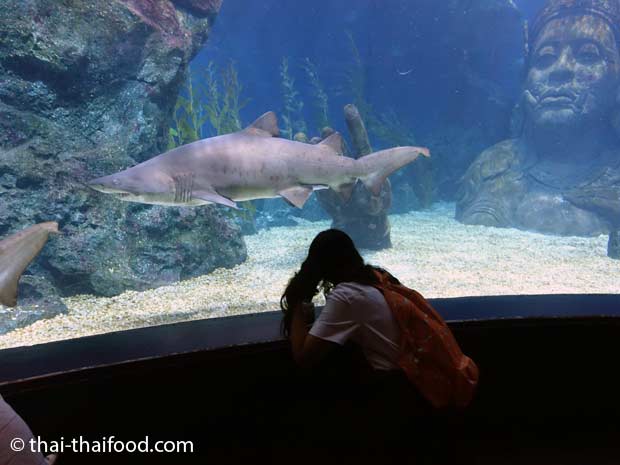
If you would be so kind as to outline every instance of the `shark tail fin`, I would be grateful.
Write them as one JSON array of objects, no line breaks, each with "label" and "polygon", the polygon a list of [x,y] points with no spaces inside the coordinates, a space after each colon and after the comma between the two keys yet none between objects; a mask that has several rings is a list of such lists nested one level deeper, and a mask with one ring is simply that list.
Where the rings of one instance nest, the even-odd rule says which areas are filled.
[{"label": "shark tail fin", "polygon": [[372,153],[358,159],[356,163],[360,164],[360,168],[362,173],[359,177],[367,189],[374,195],[378,195],[384,182],[388,176],[402,167],[416,160],[421,155],[426,157],[430,157],[430,153],[427,148],[421,147],[406,146],[393,148]]}]

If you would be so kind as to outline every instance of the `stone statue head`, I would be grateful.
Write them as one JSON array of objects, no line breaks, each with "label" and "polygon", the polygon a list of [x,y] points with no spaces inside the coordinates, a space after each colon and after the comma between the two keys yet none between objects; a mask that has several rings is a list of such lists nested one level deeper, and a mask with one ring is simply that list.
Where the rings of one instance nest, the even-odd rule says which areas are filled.
[{"label": "stone statue head", "polygon": [[589,125],[608,124],[617,105],[617,97],[620,81],[620,0],[550,0],[536,18],[531,31],[529,65],[524,90],[526,119],[536,127],[574,129],[584,130]]}]

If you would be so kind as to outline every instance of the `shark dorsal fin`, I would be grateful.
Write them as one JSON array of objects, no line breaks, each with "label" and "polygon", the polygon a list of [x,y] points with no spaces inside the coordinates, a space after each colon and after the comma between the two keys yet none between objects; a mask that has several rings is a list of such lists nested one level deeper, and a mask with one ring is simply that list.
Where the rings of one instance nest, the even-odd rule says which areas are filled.
[{"label": "shark dorsal fin", "polygon": [[341,135],[337,131],[320,142],[319,145],[325,145],[329,147],[335,151],[337,155],[343,155],[343,140]]},{"label": "shark dorsal fin", "polygon": [[273,137],[279,137],[279,131],[277,117],[273,111],[269,111],[258,118],[250,125],[246,129],[246,131],[250,131],[256,134],[258,130],[266,132],[268,136]]}]

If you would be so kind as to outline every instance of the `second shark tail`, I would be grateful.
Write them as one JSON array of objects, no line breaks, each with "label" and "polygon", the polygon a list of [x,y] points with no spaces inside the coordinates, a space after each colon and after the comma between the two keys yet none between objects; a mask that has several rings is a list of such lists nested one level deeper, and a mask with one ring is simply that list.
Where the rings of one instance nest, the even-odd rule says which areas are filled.
[{"label": "second shark tail", "polygon": [[421,155],[426,157],[430,157],[430,153],[427,147],[402,146],[375,152],[360,158],[357,161],[361,173],[359,177],[367,189],[374,195],[378,195],[384,182],[388,176],[402,167],[414,161]]}]

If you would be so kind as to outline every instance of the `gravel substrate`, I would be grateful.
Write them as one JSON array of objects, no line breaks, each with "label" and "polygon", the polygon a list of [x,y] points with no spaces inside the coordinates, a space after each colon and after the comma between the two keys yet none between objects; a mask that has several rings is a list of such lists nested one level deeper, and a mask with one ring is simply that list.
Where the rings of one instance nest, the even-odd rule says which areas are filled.
[{"label": "gravel substrate", "polygon": [[[607,236],[591,238],[549,236],[515,230],[462,225],[454,220],[454,204],[441,203],[426,211],[391,216],[393,248],[379,252],[364,252],[365,259],[390,271],[406,284],[418,290],[427,297],[567,293],[620,293],[620,262],[606,257]],[[231,269],[219,269],[210,274],[169,286],[143,292],[130,291],[112,298],[78,296],[64,299],[68,313],[0,336],[0,348],[29,345],[114,331],[195,319],[217,317],[278,309],[280,296],[289,278],[299,266],[313,237],[320,231],[329,227],[329,223],[299,220],[298,226],[273,228],[245,238],[249,257],[246,262]]]}]

